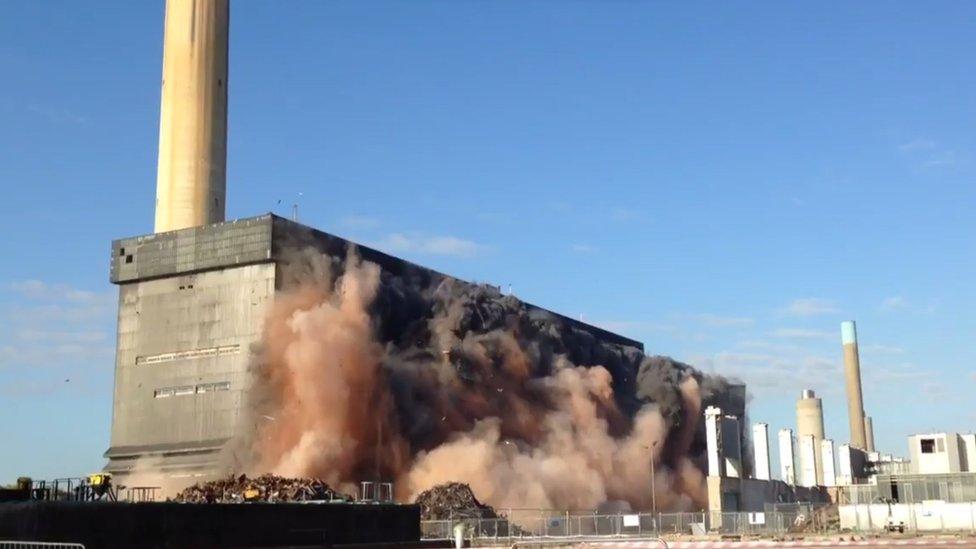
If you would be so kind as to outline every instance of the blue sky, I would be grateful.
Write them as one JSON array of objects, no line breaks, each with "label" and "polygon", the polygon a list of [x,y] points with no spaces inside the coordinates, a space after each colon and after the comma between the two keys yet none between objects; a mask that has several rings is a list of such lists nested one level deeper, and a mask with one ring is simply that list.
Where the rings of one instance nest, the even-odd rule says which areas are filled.
[{"label": "blue sky", "polygon": [[[906,434],[930,429],[968,431],[974,429],[976,268],[973,258],[976,95],[976,5],[964,2],[847,4],[579,2],[236,2],[232,8],[227,216],[244,217],[272,210],[286,215],[297,200],[302,221],[468,279],[509,286],[522,298],[643,340],[648,348],[748,382],[752,420],[769,422],[772,432],[795,423],[794,402],[803,387],[823,393],[828,437],[847,439],[838,323],[853,317],[859,326],[866,400],[881,450],[904,454]],[[85,473],[102,466],[110,425],[116,289],[107,282],[110,239],[152,232],[163,2],[109,2],[5,2],[0,7],[0,174],[0,258],[0,482],[24,474],[48,477]]]}]

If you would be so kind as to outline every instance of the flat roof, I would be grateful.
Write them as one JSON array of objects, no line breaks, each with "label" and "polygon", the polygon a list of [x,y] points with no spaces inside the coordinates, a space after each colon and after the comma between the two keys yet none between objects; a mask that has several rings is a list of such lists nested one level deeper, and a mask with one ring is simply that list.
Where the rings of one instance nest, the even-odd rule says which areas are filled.
[{"label": "flat roof", "polygon": [[[117,239],[112,242],[110,277],[112,283],[123,284],[239,266],[280,261],[285,250],[298,247],[313,247],[332,256],[342,257],[350,244],[354,245],[363,259],[377,264],[384,270],[394,275],[409,278],[412,272],[434,278],[455,280],[467,284],[474,284],[346,239],[267,212],[262,215],[203,226]],[[580,328],[602,340],[623,346],[634,347],[643,351],[643,343],[602,328],[552,311],[520,299],[531,311],[548,314],[566,323]]]}]

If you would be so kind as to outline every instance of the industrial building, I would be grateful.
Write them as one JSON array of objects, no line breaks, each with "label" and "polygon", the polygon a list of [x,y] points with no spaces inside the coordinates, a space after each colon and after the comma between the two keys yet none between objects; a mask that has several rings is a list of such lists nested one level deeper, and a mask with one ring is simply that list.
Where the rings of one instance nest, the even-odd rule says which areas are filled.
[{"label": "industrial building", "polygon": [[941,432],[913,435],[908,438],[909,454],[912,465],[912,472],[918,474],[943,474],[965,472],[976,472],[976,434],[961,434]]},{"label": "industrial building", "polygon": [[[709,407],[704,411],[708,462],[708,475],[706,479],[708,494],[708,510],[712,527],[720,527],[722,523],[722,513],[735,512],[764,513],[770,505],[789,504],[822,504],[829,501],[827,492],[815,483],[808,486],[769,478],[768,424],[762,423],[753,425],[754,462],[753,475],[744,475],[743,458],[740,445],[740,424],[737,416],[724,413],[719,407]],[[789,440],[792,453],[792,432],[788,429],[780,430],[781,456],[784,449],[783,440]],[[781,458],[782,463],[793,461],[791,456],[785,460]],[[783,469],[790,471],[792,466],[786,465]],[[755,520],[762,520],[758,515]]]}]

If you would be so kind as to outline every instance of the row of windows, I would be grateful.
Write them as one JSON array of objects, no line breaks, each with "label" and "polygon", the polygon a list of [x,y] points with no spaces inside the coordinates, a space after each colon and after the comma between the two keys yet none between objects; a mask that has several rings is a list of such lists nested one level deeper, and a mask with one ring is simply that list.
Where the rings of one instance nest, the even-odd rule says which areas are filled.
[{"label": "row of windows", "polygon": [[179,360],[231,355],[239,353],[240,349],[240,344],[223,346],[160,354],[148,356],[137,356],[134,362],[138,365],[149,364],[154,364]]},{"label": "row of windows", "polygon": [[165,398],[177,396],[215,392],[222,391],[228,391],[230,388],[230,382],[225,381],[221,382],[200,384],[195,386],[191,385],[161,388],[154,391],[154,398]]}]

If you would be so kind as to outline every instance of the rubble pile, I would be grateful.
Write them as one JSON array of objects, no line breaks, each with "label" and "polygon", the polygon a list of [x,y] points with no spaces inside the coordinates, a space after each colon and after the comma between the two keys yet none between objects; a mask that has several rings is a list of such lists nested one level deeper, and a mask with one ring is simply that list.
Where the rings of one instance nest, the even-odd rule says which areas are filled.
[{"label": "rubble pile", "polygon": [[200,483],[187,487],[176,495],[173,501],[185,503],[293,502],[306,501],[352,501],[351,497],[330,488],[325,482],[318,479],[288,478],[267,474],[252,478],[242,474],[238,476],[232,475],[228,477],[204,483]]},{"label": "rubble pile", "polygon": [[439,485],[420,493],[416,499],[416,503],[421,507],[421,520],[439,520],[459,518],[497,518],[497,514],[493,508],[478,501],[470,487],[466,484],[452,482]]}]

